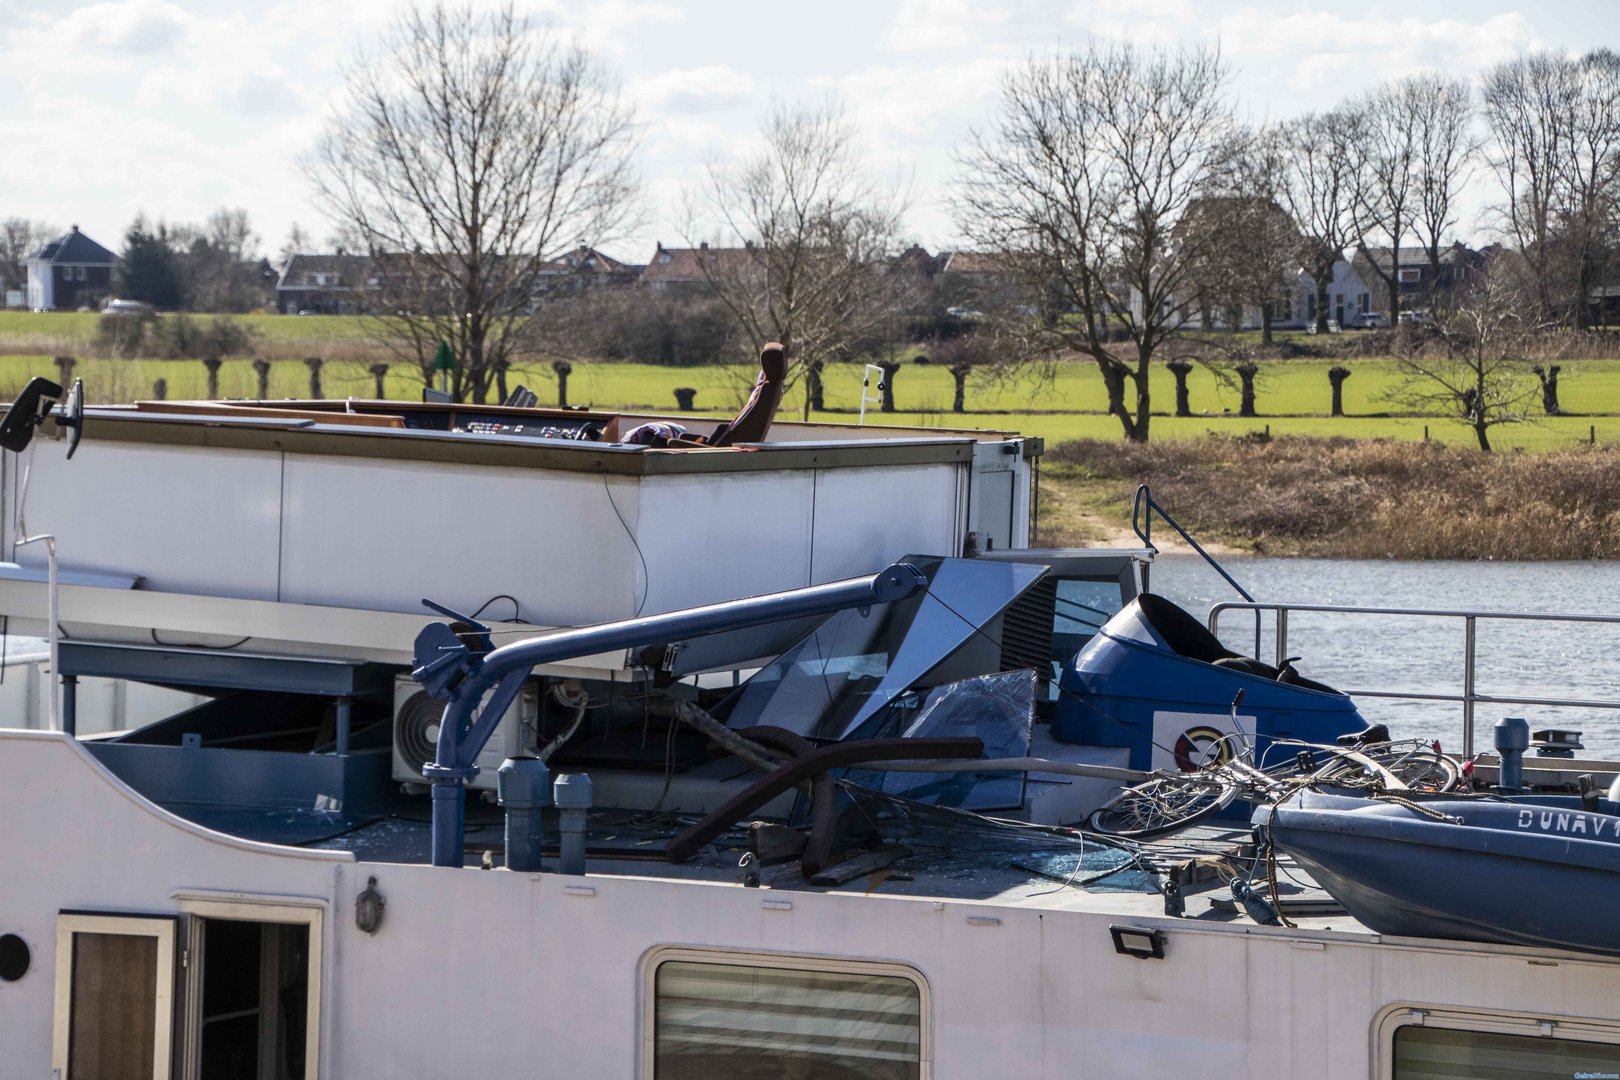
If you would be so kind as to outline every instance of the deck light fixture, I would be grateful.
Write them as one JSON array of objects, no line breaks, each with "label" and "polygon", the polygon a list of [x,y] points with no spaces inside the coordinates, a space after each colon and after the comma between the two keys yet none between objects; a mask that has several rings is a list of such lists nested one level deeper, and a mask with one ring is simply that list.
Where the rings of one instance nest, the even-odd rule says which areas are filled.
[{"label": "deck light fixture", "polygon": [[367,887],[355,899],[355,920],[357,928],[368,934],[374,934],[380,926],[387,900],[377,891],[377,880],[375,876],[369,876]]},{"label": "deck light fixture", "polygon": [[1161,929],[1145,929],[1116,925],[1112,925],[1109,929],[1116,952],[1142,959],[1161,959],[1165,957],[1164,946],[1165,935]]}]

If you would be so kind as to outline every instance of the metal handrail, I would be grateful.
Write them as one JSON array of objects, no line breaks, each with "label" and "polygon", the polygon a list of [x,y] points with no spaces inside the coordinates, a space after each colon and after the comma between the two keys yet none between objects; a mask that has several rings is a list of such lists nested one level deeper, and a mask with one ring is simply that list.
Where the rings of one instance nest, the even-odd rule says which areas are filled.
[{"label": "metal handrail", "polygon": [[1227,610],[1253,611],[1258,622],[1263,611],[1272,611],[1276,619],[1276,663],[1279,667],[1288,656],[1288,617],[1291,612],[1426,617],[1461,619],[1464,624],[1464,660],[1462,694],[1438,694],[1412,691],[1346,690],[1356,696],[1460,703],[1463,707],[1462,756],[1473,757],[1475,704],[1527,705],[1555,708],[1620,709],[1620,700],[1598,700],[1487,695],[1476,692],[1476,654],[1477,624],[1480,619],[1550,622],[1620,624],[1620,616],[1545,612],[1511,612],[1464,609],[1429,609],[1308,604],[1241,602],[1232,601],[1213,604],[1207,621],[1210,631],[1217,634],[1220,615]]}]

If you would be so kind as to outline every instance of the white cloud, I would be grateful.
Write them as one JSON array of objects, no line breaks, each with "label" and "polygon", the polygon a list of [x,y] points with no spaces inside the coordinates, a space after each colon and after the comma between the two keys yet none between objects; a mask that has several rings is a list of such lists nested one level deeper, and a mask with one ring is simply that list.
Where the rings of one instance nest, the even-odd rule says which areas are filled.
[{"label": "white cloud", "polygon": [[981,121],[986,107],[993,102],[1007,64],[999,49],[967,61],[929,67],[902,65],[869,68],[840,77],[813,79],[811,85],[833,88],[850,107],[851,114],[875,142],[886,143],[898,138],[915,141],[917,136],[939,134],[952,142]]},{"label": "white cloud", "polygon": [[60,41],[74,48],[92,47],[127,55],[147,55],[167,51],[182,41],[192,20],[186,12],[166,0],[113,0],[113,2],[97,3],[72,11],[60,20],[56,28]]},{"label": "white cloud", "polygon": [[634,82],[630,88],[631,97],[654,111],[694,114],[720,111],[743,105],[755,97],[757,90],[754,79],[750,75],[725,65],[708,65],[703,67],[675,70]]},{"label": "white cloud", "polygon": [[551,9],[560,23],[576,31],[582,44],[599,55],[618,55],[624,52],[624,39],[638,29],[650,26],[669,26],[683,22],[686,14],[679,8],[667,4],[642,0],[593,0],[583,4],[559,4]]},{"label": "white cloud", "polygon": [[905,51],[967,47],[982,39],[982,30],[1005,20],[1005,12],[984,0],[902,0],[888,34],[889,43],[896,49]]},{"label": "white cloud", "polygon": [[1297,12],[1280,16],[1251,6],[1221,20],[1218,30],[1226,52],[1240,63],[1245,56],[1265,60],[1287,73],[1291,84],[1298,87],[1326,87],[1352,76],[1359,84],[1369,83],[1368,72],[1378,78],[1397,77],[1427,68],[1467,76],[1543,43],[1526,17],[1514,11],[1476,22],[1453,19],[1426,20],[1413,16],[1397,19],[1354,19],[1332,12]]}]

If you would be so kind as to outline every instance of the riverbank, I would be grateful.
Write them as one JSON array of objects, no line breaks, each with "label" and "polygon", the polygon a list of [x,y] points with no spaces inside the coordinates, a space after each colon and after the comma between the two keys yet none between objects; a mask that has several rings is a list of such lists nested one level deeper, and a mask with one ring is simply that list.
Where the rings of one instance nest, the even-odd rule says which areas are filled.
[{"label": "riverbank", "polygon": [[1150,484],[1155,498],[1200,540],[1254,553],[1345,558],[1559,560],[1620,558],[1620,448],[1600,446],[1531,454],[1488,454],[1432,442],[1289,437],[1211,437],[1137,444],[1106,440],[1079,440],[1050,448],[1042,464],[1041,545],[1136,542],[1129,530],[1130,500],[1138,483]]}]

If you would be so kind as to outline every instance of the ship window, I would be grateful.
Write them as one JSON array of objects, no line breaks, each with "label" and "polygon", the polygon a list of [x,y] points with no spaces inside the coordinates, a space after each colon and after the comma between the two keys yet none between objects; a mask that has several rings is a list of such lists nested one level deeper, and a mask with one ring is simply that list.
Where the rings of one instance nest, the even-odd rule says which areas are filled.
[{"label": "ship window", "polygon": [[208,893],[182,894],[181,909],[190,915],[186,946],[192,959],[186,972],[185,1051],[181,1075],[186,1080],[315,1080],[318,1071],[323,907],[317,902],[282,898],[258,900],[217,899]]},{"label": "ship window", "polygon": [[1510,1076],[1521,1080],[1567,1080],[1571,1077],[1611,1077],[1620,1075],[1620,1046],[1567,1038],[1406,1025],[1395,1030],[1393,1054],[1393,1080],[1457,1080],[1461,1078]]},{"label": "ship window", "polygon": [[101,1080],[168,1080],[171,1064],[176,920],[171,917],[143,917],[90,914],[63,914],[58,918],[53,1070],[62,1077],[95,1077]]},{"label": "ship window", "polygon": [[[653,967],[649,1074],[656,1080],[711,1080],[715,1077],[789,1076],[809,1080],[836,1080],[856,1076],[878,1080],[920,1080],[927,1075],[924,983],[915,972],[900,965],[827,962],[789,958],[726,958],[726,963],[711,959],[664,959]],[[684,955],[704,955],[694,950],[683,950]]]},{"label": "ship window", "polygon": [[1486,1010],[1399,1004],[1383,1008],[1374,1021],[1374,1038],[1379,1050],[1377,1080],[1465,1080],[1512,1076],[1516,1080],[1567,1080],[1571,1077],[1620,1077],[1620,1024],[1583,1018],[1507,1014]]}]

